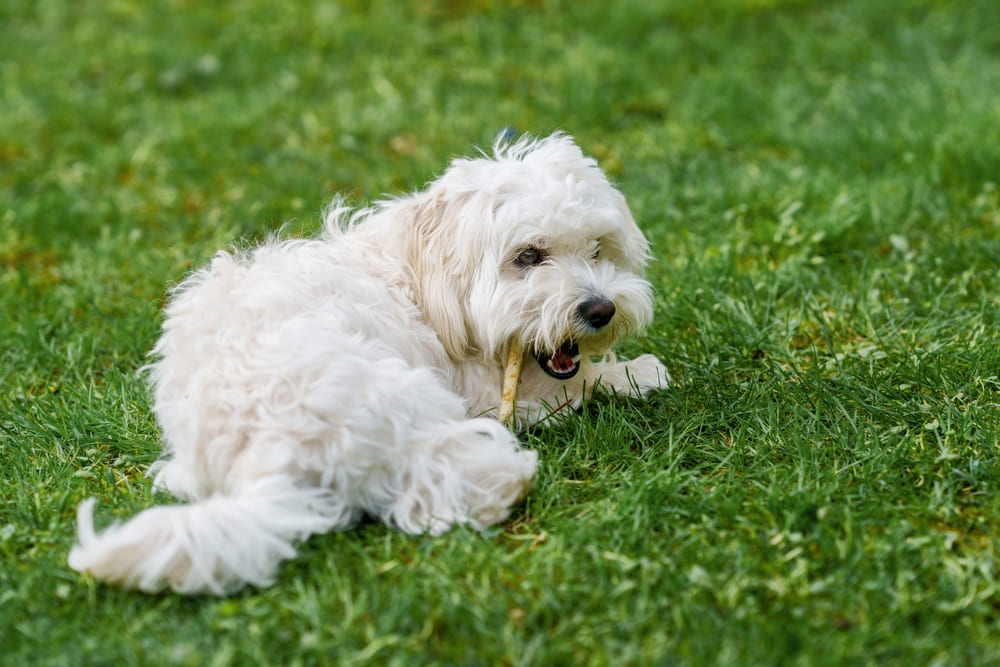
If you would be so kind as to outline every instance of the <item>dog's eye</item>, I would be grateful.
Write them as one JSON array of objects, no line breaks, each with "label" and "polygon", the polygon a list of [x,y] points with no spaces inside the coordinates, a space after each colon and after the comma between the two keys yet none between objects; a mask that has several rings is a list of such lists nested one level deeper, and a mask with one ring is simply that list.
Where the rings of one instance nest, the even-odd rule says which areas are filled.
[{"label": "dog's eye", "polygon": [[600,249],[600,244],[598,244],[595,249],[592,255],[591,259],[596,261],[599,257],[601,248]]},{"label": "dog's eye", "polygon": [[537,265],[543,261],[545,256],[541,250],[536,248],[528,248],[520,253],[516,258],[515,261],[520,266],[525,267]]}]

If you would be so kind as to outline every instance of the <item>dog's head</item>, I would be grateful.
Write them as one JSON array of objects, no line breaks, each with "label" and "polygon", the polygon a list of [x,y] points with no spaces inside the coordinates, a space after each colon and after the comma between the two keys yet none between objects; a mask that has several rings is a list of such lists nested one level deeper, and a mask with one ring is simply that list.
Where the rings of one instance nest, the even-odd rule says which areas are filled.
[{"label": "dog's head", "polygon": [[603,354],[615,341],[642,328],[651,317],[651,289],[642,276],[649,246],[636,224],[621,193],[613,187],[593,159],[585,157],[569,136],[557,134],[538,140],[523,138],[513,143],[497,142],[492,156],[455,160],[447,171],[424,192],[411,198],[413,243],[409,259],[418,285],[418,304],[453,358],[460,360],[479,355],[499,360],[515,337],[532,350],[544,372],[558,379],[569,379],[577,373],[581,356]]}]

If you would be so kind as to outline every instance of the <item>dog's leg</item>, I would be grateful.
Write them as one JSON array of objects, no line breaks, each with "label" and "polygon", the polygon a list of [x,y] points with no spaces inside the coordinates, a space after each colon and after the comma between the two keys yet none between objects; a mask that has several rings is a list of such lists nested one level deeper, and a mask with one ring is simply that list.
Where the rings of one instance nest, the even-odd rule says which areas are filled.
[{"label": "dog's leg", "polygon": [[556,381],[539,372],[533,372],[524,378],[517,406],[518,422],[520,426],[549,424],[554,417],[579,408],[584,398],[597,392],[642,398],[646,398],[655,391],[668,388],[671,381],[670,374],[660,360],[653,355],[647,354],[630,361],[616,361],[610,352],[602,361],[585,360],[578,374],[569,381]]},{"label": "dog's leg", "polygon": [[645,398],[655,391],[667,388],[671,381],[671,376],[661,361],[652,354],[645,354],[633,360],[621,362],[613,361],[595,363],[587,371],[587,385],[593,390],[618,393]]},{"label": "dog's leg", "polygon": [[537,466],[536,452],[521,449],[512,433],[494,419],[478,418],[437,424],[413,433],[413,442],[407,444],[395,472],[400,485],[394,499],[377,512],[382,520],[406,532],[440,534],[457,525],[467,525],[478,530],[506,519],[510,510],[530,489]]}]

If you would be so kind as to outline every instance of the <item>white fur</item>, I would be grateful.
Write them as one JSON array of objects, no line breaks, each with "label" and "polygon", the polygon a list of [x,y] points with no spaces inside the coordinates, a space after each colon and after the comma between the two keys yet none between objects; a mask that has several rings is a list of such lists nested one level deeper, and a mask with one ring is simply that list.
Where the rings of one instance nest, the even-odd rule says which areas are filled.
[{"label": "white fur", "polygon": [[[248,253],[223,253],[174,289],[150,371],[154,407],[165,441],[163,457],[151,469],[155,485],[190,503],[156,507],[95,535],[91,499],[79,508],[79,543],[69,555],[70,566],[107,581],[152,592],[168,586],[178,592],[225,594],[248,584],[271,584],[279,561],[294,556],[294,543],[316,533],[348,527],[366,513],[409,533],[440,533],[459,523],[480,529],[503,520],[531,486],[537,454],[520,448],[515,435],[495,420],[507,348],[515,338],[549,355],[570,339],[580,346],[579,372],[568,381],[551,378],[532,357],[525,360],[516,413],[520,426],[544,421],[563,406],[576,406],[594,387],[640,395],[665,386],[670,376],[651,354],[620,364],[609,351],[612,344],[642,328],[651,317],[651,289],[641,276],[649,249],[620,193],[566,135],[495,145],[494,155],[458,160],[423,192],[378,203],[374,208],[352,213],[340,205],[328,211],[324,234],[313,240],[273,240]],[[596,329],[577,314],[581,302],[605,296],[617,309],[608,325]],[[516,259],[528,247],[545,254],[542,263],[523,267]]]}]

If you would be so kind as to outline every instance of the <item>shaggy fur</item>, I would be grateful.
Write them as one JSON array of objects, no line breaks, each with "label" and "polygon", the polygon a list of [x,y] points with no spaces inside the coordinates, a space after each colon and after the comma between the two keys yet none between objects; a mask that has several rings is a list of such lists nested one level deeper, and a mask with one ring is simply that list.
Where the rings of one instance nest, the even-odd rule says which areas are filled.
[{"label": "shaggy fur", "polygon": [[295,555],[294,544],[312,534],[348,527],[366,514],[408,533],[440,534],[458,523],[481,529],[502,520],[530,488],[537,464],[536,453],[521,448],[514,434],[495,419],[507,349],[515,338],[529,346],[515,412],[520,426],[542,422],[563,406],[576,406],[594,387],[642,396],[666,384],[670,376],[652,355],[621,363],[609,352],[611,344],[641,329],[651,317],[651,289],[642,276],[648,248],[621,195],[569,137],[559,134],[543,139],[496,144],[493,155],[458,160],[424,191],[353,213],[339,204],[327,213],[324,233],[314,240],[274,240],[248,253],[224,252],[174,289],[149,371],[155,410],[165,441],[163,457],[150,469],[156,486],[189,503],[152,508],[97,535],[92,524],[92,499],[80,504],[79,541],[68,558],[71,566],[106,581],[147,591],[226,594],[247,584],[270,585],[280,561]]}]

